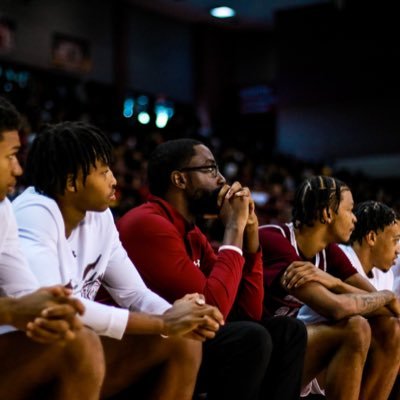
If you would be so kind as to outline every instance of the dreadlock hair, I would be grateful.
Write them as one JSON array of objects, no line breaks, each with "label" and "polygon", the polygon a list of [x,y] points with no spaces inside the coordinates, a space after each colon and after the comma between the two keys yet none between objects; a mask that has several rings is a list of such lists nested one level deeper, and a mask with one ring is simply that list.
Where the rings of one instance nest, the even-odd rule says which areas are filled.
[{"label": "dreadlock hair", "polygon": [[397,217],[396,212],[390,207],[383,203],[375,201],[366,201],[358,204],[355,208],[354,213],[357,219],[355,226],[350,238],[350,245],[357,241],[361,244],[363,239],[369,232],[373,231],[377,234],[379,230],[384,230],[388,226],[396,223]]},{"label": "dreadlock hair", "polygon": [[8,100],[3,97],[0,97],[0,141],[4,140],[3,139],[3,133],[7,131],[15,131],[13,130],[19,131],[21,127],[21,117],[19,113],[16,109]]},{"label": "dreadlock hair", "polygon": [[310,227],[314,226],[315,221],[319,221],[325,225],[326,222],[323,216],[323,212],[325,209],[328,213],[331,207],[335,213],[337,213],[341,199],[341,193],[345,190],[350,190],[348,186],[343,182],[335,178],[326,176],[312,176],[303,181],[296,191],[295,196],[292,214],[292,221],[295,227],[299,228],[305,225]]},{"label": "dreadlock hair", "polygon": [[97,159],[110,166],[112,158],[112,146],[106,135],[99,129],[85,122],[66,122],[60,123],[46,126],[43,131],[36,136],[29,151],[26,164],[27,178],[28,183],[34,186],[37,191],[50,197],[55,198],[55,196],[64,194],[69,174],[72,174],[74,186],[80,169],[82,172],[84,185],[91,168],[96,166]]},{"label": "dreadlock hair", "polygon": [[154,195],[161,197],[165,195],[171,182],[170,177],[172,171],[184,168],[195,154],[194,146],[203,144],[201,142],[193,139],[185,138],[181,139],[170,140],[160,144],[155,149],[151,154],[148,163],[147,175],[150,192]]}]

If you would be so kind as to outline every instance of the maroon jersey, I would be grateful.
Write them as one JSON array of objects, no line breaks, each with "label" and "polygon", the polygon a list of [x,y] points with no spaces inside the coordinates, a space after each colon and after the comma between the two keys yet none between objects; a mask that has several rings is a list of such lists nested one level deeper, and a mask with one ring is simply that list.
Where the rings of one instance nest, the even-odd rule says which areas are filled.
[{"label": "maroon jersey", "polygon": [[280,278],[288,266],[294,261],[310,261],[319,268],[344,281],[357,272],[348,259],[337,244],[329,244],[325,249],[320,252],[311,260],[306,260],[298,250],[293,224],[274,225],[264,225],[259,228],[260,245],[262,249],[263,255],[264,287],[265,291],[264,302],[264,315],[268,317],[280,315],[296,316],[300,307],[303,303],[298,299],[287,292],[280,284]]}]

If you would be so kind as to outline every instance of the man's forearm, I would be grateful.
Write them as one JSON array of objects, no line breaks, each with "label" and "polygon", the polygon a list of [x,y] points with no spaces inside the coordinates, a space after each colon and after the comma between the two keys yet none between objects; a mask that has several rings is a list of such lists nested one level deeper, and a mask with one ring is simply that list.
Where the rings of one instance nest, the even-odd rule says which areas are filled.
[{"label": "man's forearm", "polygon": [[249,253],[256,253],[259,249],[258,223],[250,226],[246,226],[244,233],[243,246],[243,250]]},{"label": "man's forearm", "polygon": [[[355,293],[347,294],[354,300],[355,310],[354,314],[368,315],[381,309],[385,310],[382,308],[395,298],[395,294],[393,292],[386,290],[375,292],[370,293],[358,294]],[[378,313],[381,314],[381,312]]]}]

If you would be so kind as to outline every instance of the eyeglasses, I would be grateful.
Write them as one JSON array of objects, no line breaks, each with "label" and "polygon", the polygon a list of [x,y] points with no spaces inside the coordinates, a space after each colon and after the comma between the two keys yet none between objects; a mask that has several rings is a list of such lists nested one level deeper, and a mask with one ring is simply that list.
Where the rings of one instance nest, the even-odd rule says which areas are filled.
[{"label": "eyeglasses", "polygon": [[210,176],[214,178],[215,178],[219,175],[219,170],[218,165],[207,165],[203,166],[200,166],[186,167],[179,169],[180,172],[184,172],[197,171],[201,173],[208,174],[212,175]]}]

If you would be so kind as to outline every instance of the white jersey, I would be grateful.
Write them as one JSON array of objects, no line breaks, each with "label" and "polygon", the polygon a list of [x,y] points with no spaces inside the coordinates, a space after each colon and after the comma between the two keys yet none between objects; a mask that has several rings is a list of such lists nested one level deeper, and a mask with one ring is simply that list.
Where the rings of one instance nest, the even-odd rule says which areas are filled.
[{"label": "white jersey", "polygon": [[[42,286],[61,284],[72,288],[74,295],[82,299],[86,310],[82,321],[99,334],[119,338],[123,336],[128,320],[128,310],[159,314],[164,313],[171,305],[152,291],[148,289],[121,244],[110,209],[103,212],[87,212],[85,217],[73,231],[68,239],[66,238],[64,221],[58,205],[53,199],[37,193],[31,186],[15,199],[13,203],[22,248],[28,260],[29,265]],[[98,303],[93,300],[102,282],[121,309]]]},{"label": "white jersey", "polygon": [[392,269],[389,269],[386,273],[374,267],[371,271],[371,277],[367,276],[362,266],[358,257],[352,247],[344,245],[339,245],[339,246],[349,259],[352,264],[363,277],[369,280],[370,283],[378,290],[393,290],[394,278]]},{"label": "white jersey", "polygon": [[396,260],[395,264],[391,269],[391,270],[393,273],[394,278],[393,289],[397,296],[400,297],[400,256],[398,256]]}]

